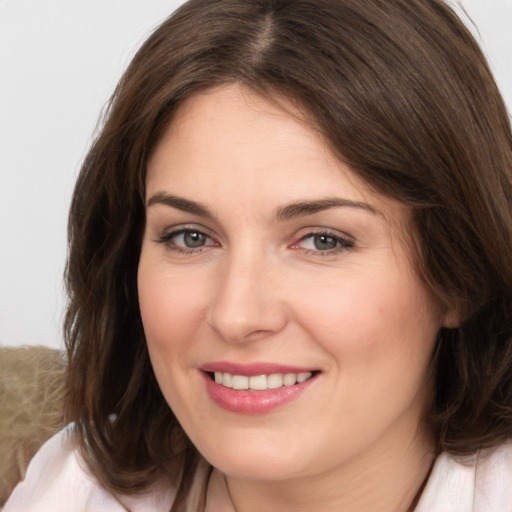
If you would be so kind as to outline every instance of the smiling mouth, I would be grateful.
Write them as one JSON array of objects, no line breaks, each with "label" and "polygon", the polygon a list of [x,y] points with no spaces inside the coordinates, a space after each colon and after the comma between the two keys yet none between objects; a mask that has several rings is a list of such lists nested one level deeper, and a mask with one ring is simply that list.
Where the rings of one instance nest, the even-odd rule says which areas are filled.
[{"label": "smiling mouth", "polygon": [[256,375],[253,376],[239,375],[223,372],[208,372],[211,380],[224,387],[236,390],[262,391],[281,388],[282,387],[288,387],[305,382],[320,372],[314,371],[297,373],[279,373]]}]

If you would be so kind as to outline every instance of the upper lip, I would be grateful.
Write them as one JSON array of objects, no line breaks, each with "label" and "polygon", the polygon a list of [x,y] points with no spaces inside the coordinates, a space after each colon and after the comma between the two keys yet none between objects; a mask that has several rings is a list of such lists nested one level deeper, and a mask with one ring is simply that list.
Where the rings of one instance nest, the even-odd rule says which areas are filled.
[{"label": "upper lip", "polygon": [[244,363],[240,363],[224,361],[208,362],[201,366],[200,370],[211,373],[220,372],[235,375],[250,376],[276,374],[299,373],[312,372],[316,370],[309,367],[304,367],[285,365],[277,363],[264,362]]}]

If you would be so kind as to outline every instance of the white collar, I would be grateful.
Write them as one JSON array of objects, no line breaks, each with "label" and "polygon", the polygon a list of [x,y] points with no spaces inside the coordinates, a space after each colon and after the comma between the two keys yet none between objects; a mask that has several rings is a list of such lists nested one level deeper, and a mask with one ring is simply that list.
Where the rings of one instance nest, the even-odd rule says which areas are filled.
[{"label": "white collar", "polygon": [[417,506],[414,512],[512,512],[512,440],[496,448],[483,450],[472,456],[456,458],[446,453],[442,453],[437,459],[431,474]]}]

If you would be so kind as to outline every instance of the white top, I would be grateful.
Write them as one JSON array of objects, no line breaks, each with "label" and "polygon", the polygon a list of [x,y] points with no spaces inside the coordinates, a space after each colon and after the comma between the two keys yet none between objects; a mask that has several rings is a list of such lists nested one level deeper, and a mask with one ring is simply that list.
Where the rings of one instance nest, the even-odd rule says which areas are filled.
[{"label": "white top", "polygon": [[[43,446],[30,463],[25,480],[18,485],[4,507],[4,512],[169,512],[174,497],[174,491],[163,486],[155,487],[143,495],[129,496],[115,496],[103,488],[80,461],[68,428],[58,433]],[[445,453],[438,457],[415,512],[512,512],[512,440],[492,450],[483,450],[462,462]],[[235,512],[222,473],[214,469],[208,487],[206,512]],[[205,463],[198,468],[195,483],[198,487],[208,469]],[[193,498],[200,493],[192,492],[192,498],[187,510],[197,512],[197,506]]]}]

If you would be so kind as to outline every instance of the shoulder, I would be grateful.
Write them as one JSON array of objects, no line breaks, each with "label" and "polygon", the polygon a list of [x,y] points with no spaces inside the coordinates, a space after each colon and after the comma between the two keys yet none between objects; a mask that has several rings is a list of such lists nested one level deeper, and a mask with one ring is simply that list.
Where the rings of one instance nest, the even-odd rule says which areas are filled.
[{"label": "shoulder", "polygon": [[447,453],[443,453],[438,457],[417,508],[415,512],[429,512],[433,510],[437,512],[451,512],[455,510],[462,512],[484,511],[489,512],[512,512],[512,440],[491,449],[480,450],[477,454],[469,457],[455,457]]},{"label": "shoulder", "polygon": [[475,473],[475,499],[474,504],[475,510],[482,510],[512,512],[512,439],[496,448],[483,450],[479,454],[476,462]]},{"label": "shoulder", "polygon": [[59,432],[44,444],[29,464],[25,479],[13,490],[13,492],[1,512],[123,512],[129,510],[134,512],[151,510],[153,511],[168,510],[172,504],[173,494],[169,489],[160,489],[138,496],[116,496],[105,489],[89,471],[79,454],[73,432],[72,427],[68,426]]},{"label": "shoulder", "polygon": [[18,484],[4,507],[3,512],[31,512],[36,510],[40,512],[84,512],[91,509],[92,501],[99,499],[106,503],[110,501],[108,509],[104,506],[98,510],[125,510],[116,502],[115,498],[102,489],[94,477],[87,471],[78,454],[71,425],[56,434],[42,446],[30,463],[24,480]]}]

